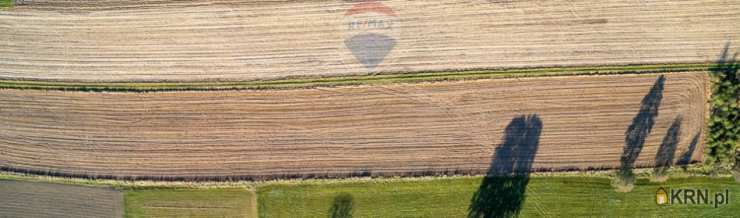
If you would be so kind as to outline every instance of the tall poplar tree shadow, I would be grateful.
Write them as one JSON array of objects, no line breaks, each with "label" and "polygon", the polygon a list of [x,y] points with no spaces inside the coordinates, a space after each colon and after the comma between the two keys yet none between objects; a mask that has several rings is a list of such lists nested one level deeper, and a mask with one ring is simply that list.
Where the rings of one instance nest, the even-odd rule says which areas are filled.
[{"label": "tall poplar tree shadow", "polygon": [[539,143],[539,139],[542,129],[543,124],[539,117],[536,114],[532,115],[515,117],[506,127],[502,144],[497,147],[488,172],[472,199],[469,209],[468,217],[472,218],[485,217],[509,217],[518,215],[525,198],[524,193],[529,181],[529,175]]},{"label": "tall poplar tree shadow", "polygon": [[646,139],[650,133],[654,125],[663,96],[663,92],[665,80],[664,76],[660,75],[646,96],[642,99],[640,109],[638,113],[633,119],[631,124],[625,132],[625,145],[620,160],[621,165],[618,175],[617,186],[631,190],[634,180],[633,167],[644,145]]},{"label": "tall poplar tree shadow", "polygon": [[656,154],[654,172],[656,177],[658,181],[663,181],[667,178],[665,176],[667,171],[673,164],[676,150],[679,140],[682,120],[682,116],[678,116],[669,128]]},{"label": "tall poplar tree shadow", "polygon": [[681,156],[677,162],[677,165],[687,165],[691,163],[692,157],[695,150],[699,142],[700,137],[700,133],[697,133],[693,138],[690,143],[687,149]]},{"label": "tall poplar tree shadow", "polygon": [[740,180],[740,155],[735,154],[740,150],[734,146],[740,139],[740,126],[736,125],[740,122],[740,114],[737,113],[737,107],[739,93],[738,86],[740,83],[740,62],[737,61],[738,53],[731,53],[732,48],[729,40],[725,45],[717,61],[710,69],[710,74],[712,81],[711,108],[710,113],[711,113],[708,125],[707,138],[705,150],[704,163],[709,166],[712,166],[712,174],[716,174],[719,170],[734,165],[732,171]]},{"label": "tall poplar tree shadow", "polygon": [[353,202],[353,198],[351,194],[347,193],[341,193],[335,197],[332,205],[329,211],[329,218],[352,218]]}]

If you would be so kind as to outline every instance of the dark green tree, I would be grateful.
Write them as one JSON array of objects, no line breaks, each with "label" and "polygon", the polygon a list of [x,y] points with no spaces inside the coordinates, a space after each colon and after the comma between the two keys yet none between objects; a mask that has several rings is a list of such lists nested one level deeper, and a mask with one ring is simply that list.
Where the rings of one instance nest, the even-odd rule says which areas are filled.
[{"label": "dark green tree", "polygon": [[729,55],[730,45],[728,42],[724,48],[716,64],[710,68],[710,73],[712,84],[712,96],[710,101],[711,107],[711,114],[708,125],[709,131],[707,142],[707,149],[705,149],[705,165],[711,168],[714,172],[731,169],[736,162],[740,161],[740,157],[737,157],[738,141],[740,133],[740,127],[738,117],[740,117],[740,101],[738,97],[740,90],[740,81],[738,75],[738,70],[739,66],[736,60],[737,54]]},{"label": "dark green tree", "polygon": [[352,218],[353,202],[353,198],[351,194],[347,193],[339,193],[335,198],[329,211],[329,218]]}]

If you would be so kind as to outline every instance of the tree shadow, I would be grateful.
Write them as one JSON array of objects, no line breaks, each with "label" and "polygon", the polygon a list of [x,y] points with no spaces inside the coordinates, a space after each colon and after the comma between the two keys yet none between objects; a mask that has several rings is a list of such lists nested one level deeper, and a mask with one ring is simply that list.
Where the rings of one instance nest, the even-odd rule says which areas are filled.
[{"label": "tree shadow", "polygon": [[691,163],[692,158],[694,151],[695,151],[699,141],[701,133],[697,133],[693,138],[690,143],[686,151],[683,152],[681,156],[678,160],[676,164],[679,165],[687,165]]},{"label": "tree shadow", "polygon": [[709,69],[712,74],[721,74],[727,76],[737,75],[738,70],[740,69],[740,64],[737,60],[737,53],[730,55],[731,43],[728,41],[725,45],[716,63]]},{"label": "tree shadow", "polygon": [[539,142],[539,138],[542,130],[542,120],[535,114],[533,115],[515,117],[507,126],[505,130],[504,142],[497,147],[488,172],[478,189],[471,200],[468,217],[472,218],[485,217],[509,217],[518,215],[525,198],[524,193],[529,180],[528,176],[532,166]]},{"label": "tree shadow", "polygon": [[667,132],[656,154],[655,160],[654,173],[661,181],[669,168],[672,166],[674,162],[675,152],[679,141],[682,119],[680,115],[674,119],[674,121],[667,131]]},{"label": "tree shadow", "polygon": [[658,115],[658,110],[662,99],[665,80],[664,76],[660,75],[646,96],[642,99],[640,109],[638,113],[633,119],[631,124],[625,132],[625,145],[620,159],[619,184],[630,186],[634,181],[634,176],[632,170],[633,166],[643,147],[646,139],[650,133],[655,122],[655,119]]},{"label": "tree shadow", "polygon": [[737,84],[740,84],[740,64],[737,60],[738,53],[730,54],[731,46],[729,40],[725,45],[717,61],[710,69],[710,75],[712,79],[711,116],[709,120],[704,160],[705,164],[713,167],[715,171],[725,167],[735,165],[735,169],[740,170],[740,155],[736,154],[732,157],[734,146],[732,145],[740,139],[737,133],[740,129],[737,124],[740,116],[737,112],[738,93]]},{"label": "tree shadow", "polygon": [[353,196],[348,193],[341,193],[335,197],[332,205],[329,211],[329,218],[352,218],[353,202]]}]

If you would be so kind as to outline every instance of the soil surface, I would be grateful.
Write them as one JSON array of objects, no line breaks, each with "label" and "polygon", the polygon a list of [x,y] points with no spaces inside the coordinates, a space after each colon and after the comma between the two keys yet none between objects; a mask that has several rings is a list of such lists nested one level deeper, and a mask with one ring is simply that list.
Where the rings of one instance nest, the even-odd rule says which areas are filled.
[{"label": "soil surface", "polygon": [[[740,1],[728,0],[709,1],[701,0],[674,1],[664,0],[564,0],[544,1],[534,0],[508,1],[466,0],[418,1],[405,0],[383,1],[384,10],[376,9],[382,6],[363,7],[352,1],[244,1],[212,0],[189,1],[137,0],[35,0],[31,3],[0,12],[0,78],[89,81],[160,81],[247,80],[306,75],[338,75],[394,72],[434,71],[464,69],[672,63],[688,63],[713,62],[728,41],[735,50],[740,41]],[[353,19],[363,17],[386,21],[387,29],[350,29]],[[368,10],[355,10],[358,14],[348,13],[354,8],[364,8]],[[384,11],[390,14],[373,13]]]},{"label": "soil surface", "polygon": [[[22,90],[0,90],[0,166],[8,169],[118,177],[164,177],[177,178],[310,176],[319,175],[347,176],[351,173],[382,175],[413,175],[444,172],[483,173],[489,168],[496,148],[505,143],[504,132],[508,125],[513,134],[528,126],[510,125],[516,117],[536,115],[541,123],[537,136],[526,138],[537,140],[532,170],[619,167],[630,127],[637,125],[637,131],[649,129],[644,138],[629,137],[631,155],[636,153],[634,166],[650,166],[655,162],[658,149],[664,141],[677,141],[673,161],[677,161],[683,156],[697,160],[701,157],[704,139],[701,133],[705,125],[709,79],[705,72],[685,73],[528,78],[284,90],[127,93],[104,93]],[[664,140],[669,128],[678,139]],[[690,154],[684,155],[692,141],[698,142]],[[673,125],[680,115],[681,124]]]},{"label": "soil surface", "polygon": [[0,213],[0,217],[102,217],[123,217],[123,196],[121,192],[108,188],[89,187],[46,183],[14,181],[8,181],[0,180]]}]

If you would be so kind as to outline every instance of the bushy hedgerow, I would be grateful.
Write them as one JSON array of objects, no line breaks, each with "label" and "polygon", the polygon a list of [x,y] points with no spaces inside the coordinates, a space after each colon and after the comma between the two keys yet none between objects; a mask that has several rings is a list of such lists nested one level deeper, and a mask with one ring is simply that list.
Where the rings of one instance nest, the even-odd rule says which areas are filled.
[{"label": "bushy hedgerow", "polygon": [[717,64],[710,68],[710,72],[712,84],[712,96],[710,101],[711,107],[711,114],[708,125],[708,131],[707,143],[705,151],[705,165],[715,170],[726,170],[731,169],[736,162],[740,162],[740,157],[738,157],[737,146],[740,133],[740,126],[738,117],[740,117],[740,101],[738,97],[740,90],[740,81],[738,75],[738,69],[740,66],[736,60],[737,54],[729,55],[729,43],[723,51]]}]

